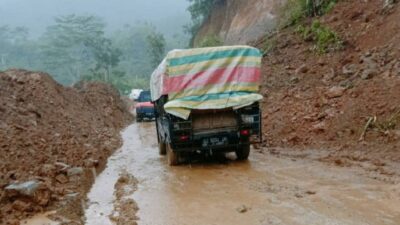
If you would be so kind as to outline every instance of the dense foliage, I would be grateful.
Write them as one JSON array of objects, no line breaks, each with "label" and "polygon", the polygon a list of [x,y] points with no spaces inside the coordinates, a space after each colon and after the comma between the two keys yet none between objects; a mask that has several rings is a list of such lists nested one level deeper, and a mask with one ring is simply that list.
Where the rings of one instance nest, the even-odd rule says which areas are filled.
[{"label": "dense foliage", "polygon": [[281,26],[285,27],[286,26],[290,26],[296,24],[300,21],[306,17],[320,16],[326,13],[332,9],[339,0],[288,0],[284,7],[282,8],[281,13]]},{"label": "dense foliage", "polygon": [[204,20],[208,18],[214,5],[221,1],[222,0],[187,0],[192,3],[191,4],[188,8],[189,13],[190,12],[192,20],[191,24],[185,26],[185,31],[191,35],[193,41],[194,36],[195,36],[200,28],[204,21]]},{"label": "dense foliage", "polygon": [[4,26],[0,27],[0,70],[5,70],[11,68],[19,68],[49,72],[56,80],[65,85],[71,85],[81,80],[98,80],[114,84],[120,91],[125,93],[132,88],[147,88],[150,75],[154,69],[163,58],[167,50],[185,47],[187,43],[185,36],[178,34],[166,37],[150,24],[146,23],[137,23],[133,25],[127,25],[112,33],[106,33],[106,25],[102,19],[94,16],[68,15],[56,18],[53,25],[49,26],[44,34],[35,40],[29,38],[29,30],[24,27],[14,27]]}]

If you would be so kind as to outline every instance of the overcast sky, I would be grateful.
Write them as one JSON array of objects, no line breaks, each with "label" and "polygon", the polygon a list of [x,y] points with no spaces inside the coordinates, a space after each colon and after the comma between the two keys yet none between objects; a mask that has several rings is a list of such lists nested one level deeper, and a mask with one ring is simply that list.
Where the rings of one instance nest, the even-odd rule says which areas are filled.
[{"label": "overcast sky", "polygon": [[53,23],[55,17],[68,14],[87,14],[100,16],[104,19],[108,26],[108,30],[114,30],[126,24],[134,24],[139,21],[140,22],[148,21],[156,25],[158,29],[165,33],[171,30],[175,30],[169,33],[179,33],[183,25],[187,24],[190,20],[190,16],[186,10],[188,4],[188,0],[0,0],[0,25],[23,26],[29,27],[31,32],[35,37],[44,31],[46,26]]}]

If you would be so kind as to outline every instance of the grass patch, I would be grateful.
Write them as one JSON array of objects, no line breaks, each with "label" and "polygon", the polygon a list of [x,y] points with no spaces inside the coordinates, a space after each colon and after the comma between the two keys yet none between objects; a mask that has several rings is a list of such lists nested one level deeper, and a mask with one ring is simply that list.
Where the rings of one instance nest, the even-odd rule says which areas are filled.
[{"label": "grass patch", "polygon": [[276,38],[272,37],[273,38],[266,39],[263,44],[262,49],[263,54],[265,55],[272,51],[276,48],[277,42]]},{"label": "grass patch", "polygon": [[369,129],[373,129],[377,131],[385,134],[391,130],[394,130],[399,128],[400,120],[400,110],[398,110],[394,113],[388,118],[382,121],[378,121],[376,116],[366,118],[368,119],[366,125],[365,125],[359,141],[361,141],[365,140],[365,136],[367,132]]},{"label": "grass patch", "polygon": [[397,110],[396,112],[392,114],[389,118],[383,121],[373,123],[373,126],[379,130],[381,131],[385,131],[397,129],[399,124],[400,124],[400,110]]},{"label": "grass patch", "polygon": [[296,30],[297,33],[301,35],[302,38],[306,41],[311,41],[315,43],[313,49],[319,53],[325,53],[329,51],[333,51],[341,49],[343,46],[343,42],[336,33],[329,28],[322,25],[317,19],[309,26],[299,25]]}]

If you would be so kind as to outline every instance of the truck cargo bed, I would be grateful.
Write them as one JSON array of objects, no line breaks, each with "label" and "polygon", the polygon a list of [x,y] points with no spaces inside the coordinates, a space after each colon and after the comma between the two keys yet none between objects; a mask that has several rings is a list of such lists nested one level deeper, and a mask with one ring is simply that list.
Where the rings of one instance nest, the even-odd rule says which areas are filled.
[{"label": "truck cargo bed", "polygon": [[192,115],[192,122],[193,130],[195,134],[206,130],[211,131],[209,130],[230,129],[236,129],[237,125],[237,117],[232,109],[225,109],[221,110],[193,110]]}]

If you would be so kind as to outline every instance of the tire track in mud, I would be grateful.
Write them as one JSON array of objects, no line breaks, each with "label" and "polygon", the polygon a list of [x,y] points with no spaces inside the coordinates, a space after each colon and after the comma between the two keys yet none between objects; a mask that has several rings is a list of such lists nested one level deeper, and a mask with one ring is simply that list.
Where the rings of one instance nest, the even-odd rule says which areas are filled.
[{"label": "tire track in mud", "polygon": [[139,209],[136,203],[133,199],[132,196],[137,189],[138,181],[137,179],[126,171],[123,171],[114,187],[115,189],[114,196],[115,194],[114,210],[111,216],[110,214],[110,219],[117,225],[137,225],[137,221],[139,218],[135,215]]},{"label": "tire track in mud", "polygon": [[360,168],[343,168],[323,163],[312,157],[294,158],[286,156],[277,156],[268,151],[253,151],[248,162],[238,162],[228,154],[224,163],[217,160],[196,160],[189,164],[172,167],[166,165],[165,158],[158,155],[154,123],[141,123],[129,126],[122,134],[124,145],[109,160],[107,167],[98,177],[88,197],[91,203],[86,213],[87,225],[111,225],[115,224],[140,225],[197,225],[210,224],[221,225],[225,224],[292,225],[306,225],[310,224],[321,225],[331,224],[350,225],[365,225],[376,224],[399,225],[400,216],[398,183],[395,185],[368,178]]},{"label": "tire track in mud", "polygon": [[139,183],[145,179],[136,169],[137,165],[141,163],[147,158],[142,158],[136,155],[153,147],[148,144],[154,144],[154,140],[148,134],[148,129],[142,129],[146,125],[151,127],[149,123],[145,123],[142,126],[135,123],[125,129],[121,134],[124,141],[122,147],[113,154],[109,159],[105,169],[97,178],[91,190],[88,195],[88,206],[85,212],[86,221],[85,225],[126,225],[136,225],[138,218],[136,214],[139,209],[133,196],[139,188]]}]

